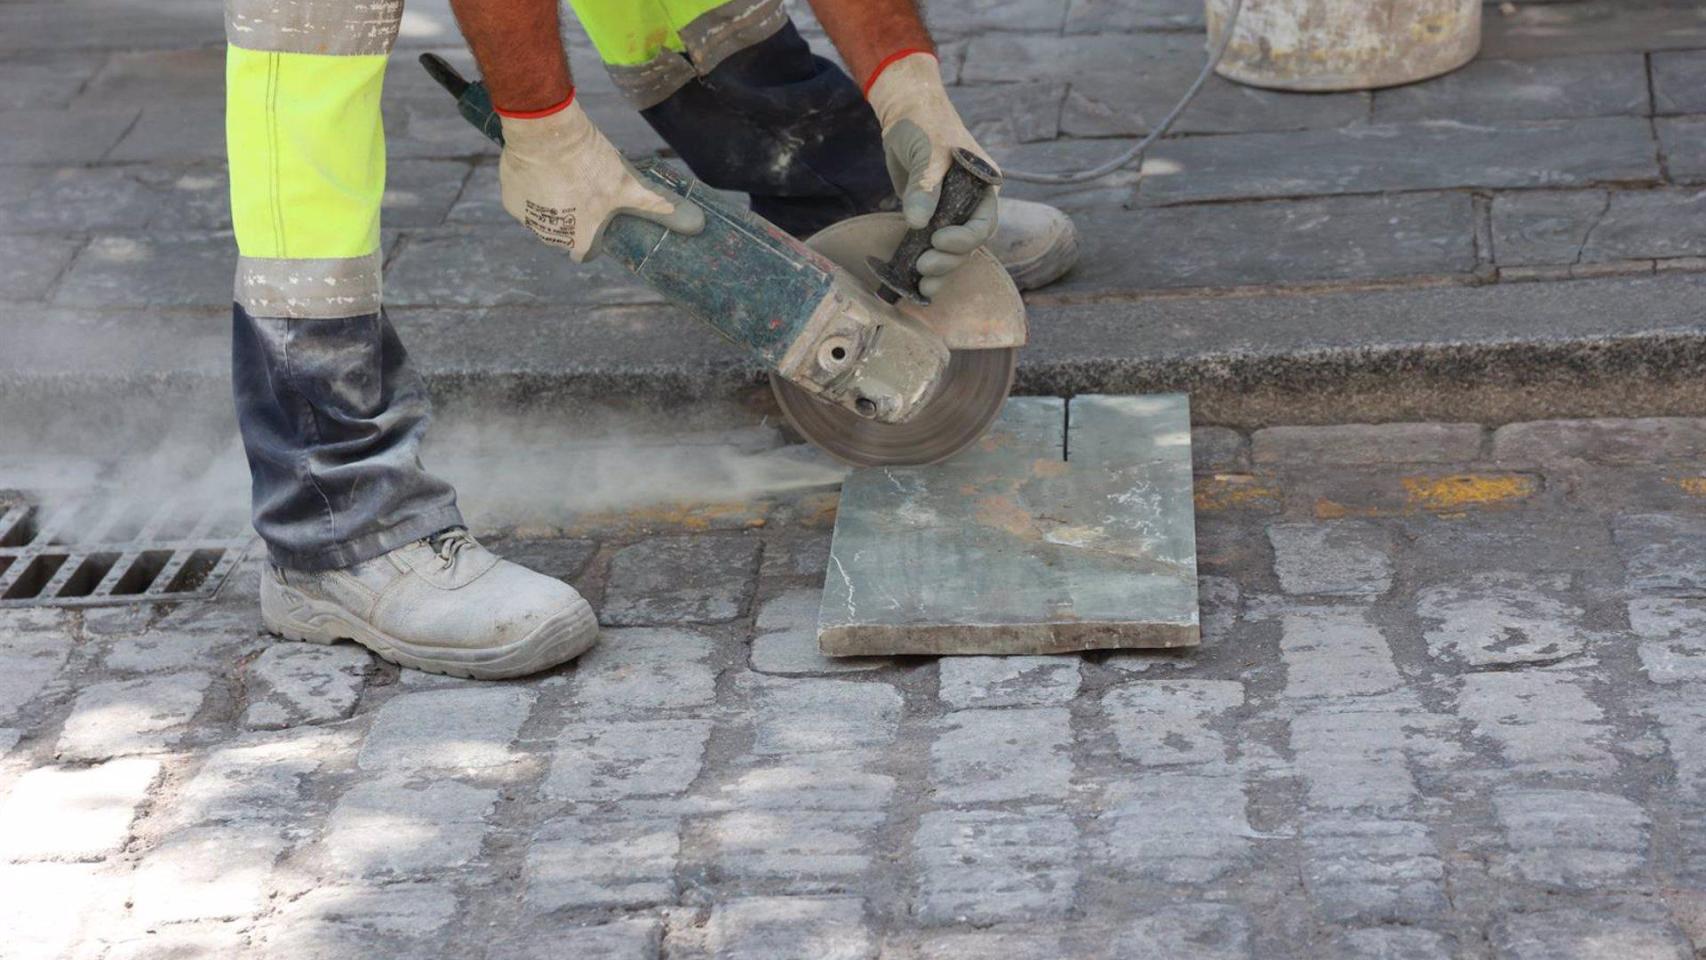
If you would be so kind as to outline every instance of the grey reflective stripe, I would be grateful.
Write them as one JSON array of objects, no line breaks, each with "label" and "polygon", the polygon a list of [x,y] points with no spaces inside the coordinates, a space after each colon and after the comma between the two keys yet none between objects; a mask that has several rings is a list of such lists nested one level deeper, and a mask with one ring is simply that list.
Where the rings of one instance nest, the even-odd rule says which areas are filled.
[{"label": "grey reflective stripe", "polygon": [[366,256],[334,259],[290,259],[239,257],[233,298],[254,318],[280,317],[315,319],[332,319],[376,313],[381,305],[381,264],[379,250]]},{"label": "grey reflective stripe", "polygon": [[389,53],[397,34],[403,10],[403,0],[225,0],[227,41],[234,46],[257,51],[336,55],[369,55]]},{"label": "grey reflective stripe", "polygon": [[768,38],[788,22],[788,15],[780,0],[731,0],[697,17],[678,32],[699,74],[708,73],[730,55]]},{"label": "grey reflective stripe", "polygon": [[618,65],[606,64],[607,71],[616,87],[636,109],[645,109],[660,103],[697,76],[694,66],[678,53],[665,50],[643,65]]}]

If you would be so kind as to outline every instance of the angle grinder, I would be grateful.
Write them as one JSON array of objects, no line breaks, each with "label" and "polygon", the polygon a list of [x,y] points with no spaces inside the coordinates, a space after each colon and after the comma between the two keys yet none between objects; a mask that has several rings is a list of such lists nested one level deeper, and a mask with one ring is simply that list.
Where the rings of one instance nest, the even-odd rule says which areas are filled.
[{"label": "angle grinder", "polygon": [[[920,464],[944,460],[974,443],[997,417],[1013,383],[1018,348],[1027,340],[1027,320],[1019,291],[996,257],[980,247],[929,299],[919,295],[916,262],[936,229],[964,222],[1000,175],[970,152],[958,151],[942,185],[938,209],[927,227],[910,231],[899,212],[850,217],[802,242],[660,161],[638,162],[634,171],[650,185],[698,204],[705,211],[706,228],[697,236],[683,236],[642,218],[618,215],[606,226],[598,251],[618,261],[644,283],[764,363],[777,401],[791,425],[808,441],[854,466]],[[461,115],[488,137],[501,144],[501,123],[482,84],[466,80],[443,58],[423,53],[421,63],[456,99]]]}]

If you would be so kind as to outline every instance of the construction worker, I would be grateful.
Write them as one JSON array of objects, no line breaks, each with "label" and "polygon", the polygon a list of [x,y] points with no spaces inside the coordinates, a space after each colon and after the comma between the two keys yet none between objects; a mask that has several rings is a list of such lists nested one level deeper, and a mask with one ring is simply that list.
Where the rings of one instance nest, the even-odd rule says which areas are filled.
[{"label": "construction worker", "polygon": [[[379,222],[385,155],[379,101],[386,60],[401,18],[402,0],[227,0],[227,121],[234,229],[240,252],[234,295],[233,382],[239,422],[252,474],[254,524],[270,551],[260,599],[265,628],[288,638],[326,643],[349,638],[406,667],[477,678],[515,677],[572,660],[596,642],[597,620],[588,603],[569,585],[496,557],[467,534],[453,488],[424,469],[417,448],[429,418],[429,399],[381,305]],[[575,0],[574,8],[618,86],[699,177],[713,186],[748,192],[755,211],[800,237],[841,219],[898,203],[910,222],[924,225],[954,146],[983,153],[947,98],[931,39],[912,0],[812,0],[816,14],[862,87],[807,48],[778,0]],[[618,213],[640,216],[687,234],[703,228],[703,212],[687,201],[669,199],[643,184],[576,102],[554,0],[453,0],[453,7],[499,110],[506,144],[499,165],[504,209],[577,262],[595,253],[602,228]],[[997,199],[992,193],[965,226],[940,230],[919,264],[926,293],[979,245],[988,244],[1024,287],[1050,282],[1069,268],[1077,253],[1071,222],[1051,207]]]}]

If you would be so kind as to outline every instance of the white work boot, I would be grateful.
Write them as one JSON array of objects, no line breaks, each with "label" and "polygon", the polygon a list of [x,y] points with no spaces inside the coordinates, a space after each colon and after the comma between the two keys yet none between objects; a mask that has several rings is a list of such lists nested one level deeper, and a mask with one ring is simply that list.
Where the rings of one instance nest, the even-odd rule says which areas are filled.
[{"label": "white work boot", "polygon": [[1037,202],[1001,197],[999,203],[999,222],[997,232],[986,246],[1006,268],[1020,290],[1031,290],[1050,284],[1065,274],[1077,263],[1079,253],[1076,227],[1068,216],[1056,207]]},{"label": "white work boot", "polygon": [[598,637],[598,624],[592,608],[570,585],[497,557],[459,527],[406,545],[346,569],[308,573],[270,566],[262,579],[261,606],[264,628],[285,638],[324,644],[349,638],[402,667],[477,679],[505,679],[537,672],[573,659],[591,647]]}]

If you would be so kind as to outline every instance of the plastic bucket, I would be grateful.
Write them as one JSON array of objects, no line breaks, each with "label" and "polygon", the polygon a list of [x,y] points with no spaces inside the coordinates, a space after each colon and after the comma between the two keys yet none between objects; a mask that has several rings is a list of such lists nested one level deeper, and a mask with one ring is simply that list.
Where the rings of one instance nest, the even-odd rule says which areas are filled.
[{"label": "plastic bucket", "polygon": [[[1480,49],[1482,0],[1245,0],[1232,40],[1217,70],[1223,77],[1254,86],[1297,91],[1337,91],[1371,89],[1413,82],[1451,71],[1471,60]],[[1233,7],[1233,0],[1205,0],[1210,47],[1219,42]]]}]

